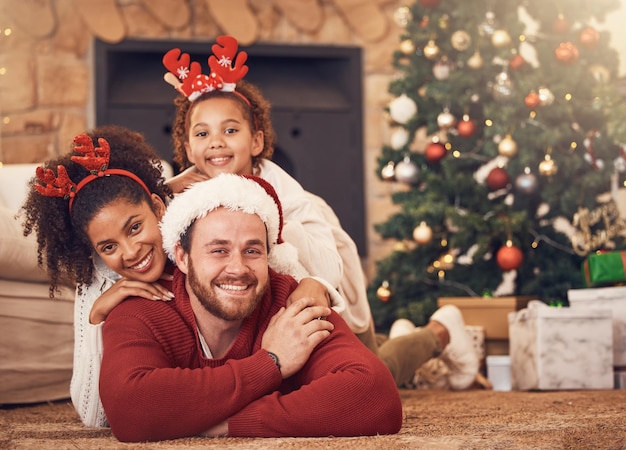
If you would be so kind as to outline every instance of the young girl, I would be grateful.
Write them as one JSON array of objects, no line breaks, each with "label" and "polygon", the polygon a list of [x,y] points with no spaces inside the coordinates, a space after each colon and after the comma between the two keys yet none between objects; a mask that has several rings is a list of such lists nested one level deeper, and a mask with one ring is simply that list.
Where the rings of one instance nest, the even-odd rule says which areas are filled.
[{"label": "young girl", "polygon": [[[39,168],[28,197],[23,207],[26,215],[24,226],[26,234],[37,232],[40,262],[44,263],[51,281],[51,296],[59,283],[69,283],[77,286],[75,305],[75,335],[74,368],[70,390],[73,404],[85,425],[97,427],[108,426],[98,392],[99,376],[102,353],[102,322],[113,308],[130,295],[166,301],[174,296],[157,281],[170,278],[171,268],[164,252],[158,224],[172,195],[162,176],[160,159],[140,134],[121,127],[105,126],[75,138],[75,151],[46,164],[46,168]],[[317,281],[306,279],[292,295],[291,300],[305,296],[313,297],[327,306],[328,289]],[[335,296],[335,305],[343,301]]]},{"label": "young girl", "polygon": [[281,199],[285,221],[283,237],[298,249],[298,258],[309,274],[321,277],[335,286],[347,301],[347,307],[341,315],[350,327],[369,348],[376,352],[376,343],[372,317],[366,293],[366,283],[356,245],[342,227],[335,213],[323,199],[307,191],[292,177],[270,160],[274,152],[275,136],[270,117],[270,104],[256,87],[240,79],[247,73],[245,52],[237,53],[238,43],[232,36],[220,36],[212,49],[214,54],[208,60],[213,73],[209,76],[201,75],[198,63],[189,63],[189,56],[176,49],[170,50],[163,58],[164,65],[171,71],[165,77],[181,94],[175,101],[177,112],[172,132],[174,144],[174,161],[185,171],[170,181],[170,185],[175,192],[180,192],[190,183],[201,179],[212,178],[221,173],[252,174],[262,177],[274,187]]}]

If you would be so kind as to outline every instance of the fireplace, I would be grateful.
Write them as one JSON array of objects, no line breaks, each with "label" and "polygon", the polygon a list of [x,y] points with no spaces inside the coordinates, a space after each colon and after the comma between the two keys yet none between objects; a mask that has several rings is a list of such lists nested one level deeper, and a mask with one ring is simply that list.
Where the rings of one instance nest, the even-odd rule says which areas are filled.
[{"label": "fireplace", "polygon": [[[273,160],[293,176],[308,190],[324,198],[335,211],[346,231],[352,236],[362,257],[366,255],[363,171],[363,125],[361,48],[355,47],[254,44],[245,48],[249,55],[247,63],[250,69],[245,79],[260,87],[264,95],[272,104],[272,120],[277,136],[277,148]],[[191,60],[201,62],[204,73],[208,70],[206,62],[212,42],[161,40],[126,40],[115,45],[96,40],[94,53],[95,115],[96,125],[119,124],[142,132],[150,143],[164,159],[172,161],[172,147],[170,133],[175,111],[173,104],[175,92],[161,77],[166,71],[160,60],[167,50],[176,47],[191,55]]]}]

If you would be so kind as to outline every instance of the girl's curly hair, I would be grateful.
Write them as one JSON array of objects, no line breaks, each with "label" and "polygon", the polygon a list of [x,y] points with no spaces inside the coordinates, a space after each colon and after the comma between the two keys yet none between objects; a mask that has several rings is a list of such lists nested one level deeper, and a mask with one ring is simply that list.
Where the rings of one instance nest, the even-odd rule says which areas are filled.
[{"label": "girl's curly hair", "polygon": [[[274,151],[275,141],[275,133],[270,119],[271,106],[268,100],[264,98],[259,88],[243,80],[237,83],[236,93],[216,90],[204,93],[191,103],[184,95],[178,96],[174,101],[176,108],[176,114],[173,125],[172,136],[174,147],[174,154],[173,161],[183,170],[191,166],[185,148],[185,144],[188,140],[189,123],[192,110],[202,101],[215,98],[230,98],[236,101],[250,125],[250,129],[254,131],[261,130],[264,134],[264,144],[262,152],[257,156],[253,158],[252,165],[256,167],[260,159],[271,159]],[[238,93],[248,100],[250,104],[246,103]]]},{"label": "girl's curly hair", "polygon": [[[50,281],[50,297],[53,297],[60,283],[77,285],[79,289],[83,285],[91,282],[93,274],[92,247],[86,233],[86,229],[93,217],[104,207],[113,201],[120,199],[125,199],[136,205],[146,200],[152,206],[151,200],[146,191],[135,181],[123,175],[110,175],[95,179],[84,186],[75,197],[71,215],[69,211],[69,201],[63,198],[43,196],[34,187],[39,181],[34,175],[29,182],[30,189],[26,200],[21,209],[24,213],[24,236],[28,235],[34,231],[37,236],[39,265],[46,268]],[[154,150],[145,140],[142,134],[120,126],[109,125],[98,127],[88,132],[96,147],[98,138],[106,138],[110,147],[110,160],[108,168],[124,169],[138,176],[146,185],[151,192],[157,194],[166,204],[173,194],[163,178],[161,161]],[[54,160],[47,161],[44,166],[56,172],[58,165],[64,165],[72,182],[77,184],[90,173],[87,169],[71,160],[74,150]]]}]

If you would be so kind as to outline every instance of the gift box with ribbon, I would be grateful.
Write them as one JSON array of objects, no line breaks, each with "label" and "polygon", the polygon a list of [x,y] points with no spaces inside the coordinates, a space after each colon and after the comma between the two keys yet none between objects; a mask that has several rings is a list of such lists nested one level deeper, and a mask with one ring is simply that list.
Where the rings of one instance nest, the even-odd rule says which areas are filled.
[{"label": "gift box with ribbon", "polygon": [[626,281],[626,251],[614,251],[590,254],[583,263],[582,270],[585,282],[588,287],[596,286],[608,285]]}]

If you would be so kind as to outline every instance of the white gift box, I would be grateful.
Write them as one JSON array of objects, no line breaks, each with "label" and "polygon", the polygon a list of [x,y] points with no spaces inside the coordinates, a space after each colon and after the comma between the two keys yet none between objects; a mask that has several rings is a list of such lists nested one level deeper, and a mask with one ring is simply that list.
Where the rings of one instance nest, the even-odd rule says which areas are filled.
[{"label": "white gift box", "polygon": [[508,314],[511,367],[511,384],[513,390],[556,390],[579,389],[612,389],[614,384],[613,363],[612,314],[610,310],[563,308],[551,307],[540,301],[530,301],[527,308]]},{"label": "white gift box", "polygon": [[571,308],[581,308],[592,309],[594,308],[607,309],[612,312],[613,342],[613,360],[614,366],[621,367],[626,366],[626,287],[607,287],[603,288],[577,289],[568,290],[568,298]]}]

